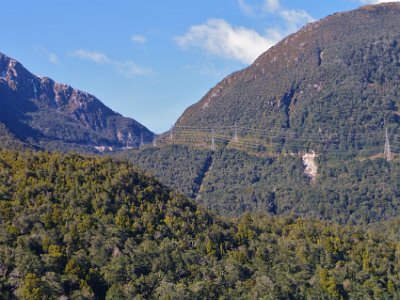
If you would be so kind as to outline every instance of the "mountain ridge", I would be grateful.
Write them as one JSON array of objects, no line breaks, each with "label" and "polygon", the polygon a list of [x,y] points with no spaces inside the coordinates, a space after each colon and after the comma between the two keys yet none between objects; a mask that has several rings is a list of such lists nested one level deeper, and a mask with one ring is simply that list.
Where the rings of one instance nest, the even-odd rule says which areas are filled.
[{"label": "mountain ridge", "polygon": [[0,104],[2,108],[0,115],[0,121],[20,140],[40,147],[52,149],[51,143],[56,143],[55,149],[62,149],[65,143],[73,148],[84,149],[94,153],[96,146],[119,147],[127,146],[138,147],[143,139],[143,143],[149,143],[153,138],[154,134],[144,126],[132,119],[124,117],[106,106],[95,96],[62,83],[58,83],[47,77],[40,77],[32,74],[18,61],[0,53]]},{"label": "mountain ridge", "polygon": [[[291,142],[291,135],[308,141],[301,144],[301,150],[309,151],[312,146],[315,150],[332,152],[341,149],[349,152],[353,148],[374,154],[370,149],[377,149],[376,141],[369,140],[367,134],[384,134],[384,127],[388,127],[391,136],[398,132],[400,123],[398,94],[396,87],[400,79],[398,65],[400,49],[399,44],[400,36],[393,28],[397,27],[400,8],[398,3],[363,6],[353,11],[335,14],[305,26],[297,32],[290,35],[264,53],[251,65],[243,70],[232,73],[221,81],[196,103],[187,108],[177,121],[174,128],[185,127],[209,127],[244,125],[251,128],[268,130],[281,141],[274,143],[280,149],[297,150]],[[357,145],[352,144],[347,140],[356,134],[362,136]],[[323,142],[311,142],[309,136],[318,136]]]},{"label": "mountain ridge", "polygon": [[[360,7],[353,11],[335,14],[308,25],[283,40],[260,56],[251,66],[226,77],[206,94],[201,100],[188,108],[177,121],[159,148],[124,152],[122,156],[155,175],[164,183],[175,188],[213,211],[226,215],[240,215],[247,212],[261,211],[279,215],[292,214],[352,224],[364,224],[394,218],[400,208],[398,183],[400,142],[400,34],[397,30],[400,18],[400,3]],[[202,171],[210,154],[214,167],[205,177]],[[308,172],[309,164],[312,158],[313,173]],[[201,190],[196,180],[200,176]]]}]

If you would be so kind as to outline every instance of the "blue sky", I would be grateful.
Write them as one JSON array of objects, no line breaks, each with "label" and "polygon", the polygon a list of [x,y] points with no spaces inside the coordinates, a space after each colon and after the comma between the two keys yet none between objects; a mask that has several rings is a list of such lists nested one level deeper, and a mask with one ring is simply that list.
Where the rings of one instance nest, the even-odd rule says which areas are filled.
[{"label": "blue sky", "polygon": [[378,0],[170,0],[96,0],[32,0],[1,1],[2,45],[0,51],[18,60],[34,74],[46,76],[93,94],[114,110],[126,116],[134,118],[155,132],[159,133],[169,129],[186,107],[198,101],[212,87],[230,73],[247,66],[259,55],[288,34],[294,32],[308,22],[319,19],[336,12],[354,9],[364,4],[383,2]]}]

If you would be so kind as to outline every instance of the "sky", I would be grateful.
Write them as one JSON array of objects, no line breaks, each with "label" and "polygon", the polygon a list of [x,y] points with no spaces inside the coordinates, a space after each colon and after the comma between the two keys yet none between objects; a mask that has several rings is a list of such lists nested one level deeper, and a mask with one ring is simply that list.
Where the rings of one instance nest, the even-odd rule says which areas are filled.
[{"label": "sky", "polygon": [[65,83],[94,95],[113,110],[138,121],[154,132],[160,133],[169,129],[187,107],[199,101],[206,92],[230,73],[247,67],[260,55],[287,35],[296,31],[306,24],[337,12],[351,10],[363,5],[384,2],[377,0],[170,0],[34,0],[0,0],[1,8],[2,38],[0,52],[18,60],[29,70],[36,75],[49,77],[58,82]]}]

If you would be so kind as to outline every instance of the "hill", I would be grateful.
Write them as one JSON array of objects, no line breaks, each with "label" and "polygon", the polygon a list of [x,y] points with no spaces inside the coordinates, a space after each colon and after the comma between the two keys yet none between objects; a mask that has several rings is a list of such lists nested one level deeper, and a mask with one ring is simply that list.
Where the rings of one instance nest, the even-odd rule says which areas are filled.
[{"label": "hill", "polygon": [[172,145],[159,148],[126,151],[118,156],[129,161],[157,177],[163,183],[183,193],[208,209],[221,215],[238,216],[247,212],[268,213],[272,215],[295,215],[333,221],[344,224],[368,224],[396,217],[400,210],[400,188],[398,180],[400,173],[400,160],[394,160],[389,162],[382,158],[366,159],[334,160],[323,157],[315,158],[319,173],[315,179],[304,173],[306,168],[301,157],[293,156],[260,156],[233,149],[220,149],[215,151],[194,148],[183,145]]},{"label": "hill", "polygon": [[[264,53],[248,68],[229,75],[208,92],[199,102],[189,107],[177,121],[174,128],[175,131],[206,132],[211,136],[211,129],[215,129],[215,135],[225,143],[234,143],[235,130],[235,124],[239,129],[235,132],[240,141],[257,143],[273,152],[303,152],[313,150],[319,153],[325,153],[349,155],[372,155],[380,152],[385,138],[385,128],[388,128],[389,137],[392,142],[399,142],[398,136],[400,119],[398,86],[400,82],[400,34],[396,29],[399,25],[400,3],[385,3],[385,4],[365,6],[353,11],[335,14],[316,22],[307,25],[299,31],[289,36]],[[396,151],[400,150],[396,143]]]},{"label": "hill", "polygon": [[400,23],[400,3],[387,3],[373,6],[365,6],[353,11],[331,15],[324,19],[307,25],[296,33],[289,36],[263,54],[250,66],[227,77],[214,87],[197,103],[188,108],[178,120],[171,131],[159,137],[158,147],[141,151],[128,151],[121,156],[153,174],[165,184],[176,189],[212,210],[225,215],[240,215],[246,212],[261,211],[276,215],[294,214],[346,223],[369,223],[392,218],[400,212],[398,176],[400,146],[399,133],[399,98],[398,87],[400,83],[400,34],[396,29]]},{"label": "hill", "polygon": [[140,144],[142,134],[144,142],[151,142],[154,134],[142,125],[132,119],[124,117],[108,108],[94,96],[65,84],[56,83],[52,79],[45,77],[37,77],[24,68],[19,62],[0,53],[0,124],[16,139],[23,143],[50,150],[77,150],[87,152],[98,152],[101,146],[122,148],[127,145],[137,148]]},{"label": "hill", "polygon": [[367,231],[355,226],[347,227],[292,217],[274,218],[260,215],[224,220],[214,216],[140,172],[127,163],[115,161],[110,158],[43,153],[0,151],[0,298],[5,299],[164,299],[236,299],[240,298],[295,299],[317,298],[322,299],[395,298],[399,296],[400,286],[398,277],[399,269],[398,233],[391,231],[392,240],[383,236],[384,232]]}]

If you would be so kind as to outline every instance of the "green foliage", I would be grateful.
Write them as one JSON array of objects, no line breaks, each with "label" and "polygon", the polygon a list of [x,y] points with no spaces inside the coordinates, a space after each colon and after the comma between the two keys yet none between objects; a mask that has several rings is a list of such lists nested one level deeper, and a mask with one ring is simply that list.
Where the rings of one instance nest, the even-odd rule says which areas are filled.
[{"label": "green foliage", "polygon": [[188,197],[194,198],[199,194],[201,185],[205,174],[208,170],[210,166],[211,153],[208,150],[192,148],[184,145],[170,145],[172,146],[157,148],[146,148],[141,151],[126,151],[116,154],[120,158],[132,161],[137,166],[155,175],[162,180],[163,183],[179,191]]},{"label": "green foliage", "polygon": [[22,299],[33,300],[40,300],[45,299],[45,295],[43,289],[43,284],[36,274],[28,273],[27,273],[23,281],[21,286],[18,290],[17,293]]},{"label": "green foliage", "polygon": [[176,189],[211,210],[223,215],[240,215],[246,212],[261,212],[277,215],[288,215],[293,214],[345,223],[363,224],[389,219],[397,216],[400,210],[400,184],[398,180],[400,176],[400,161],[396,159],[390,162],[381,158],[359,159],[340,159],[322,155],[317,160],[319,176],[313,181],[303,173],[305,168],[301,158],[297,156],[260,156],[237,150],[223,148],[212,153],[206,150],[192,148],[182,145],[175,145],[152,149],[146,149],[142,151],[126,151],[120,155],[148,172],[156,175],[161,182]]},{"label": "green foliage", "polygon": [[[356,226],[348,227],[290,217],[270,217],[263,215],[246,215],[241,218],[223,220],[211,215],[183,197],[172,192],[126,163],[100,157],[85,157],[74,154],[67,155],[43,153],[0,151],[0,220],[0,295],[2,299],[55,299],[61,297],[76,299],[251,299],[317,299],[397,298],[400,290],[400,248],[395,230],[390,231],[390,240],[373,230],[367,232]],[[391,228],[391,224],[383,224],[381,228]]]}]

